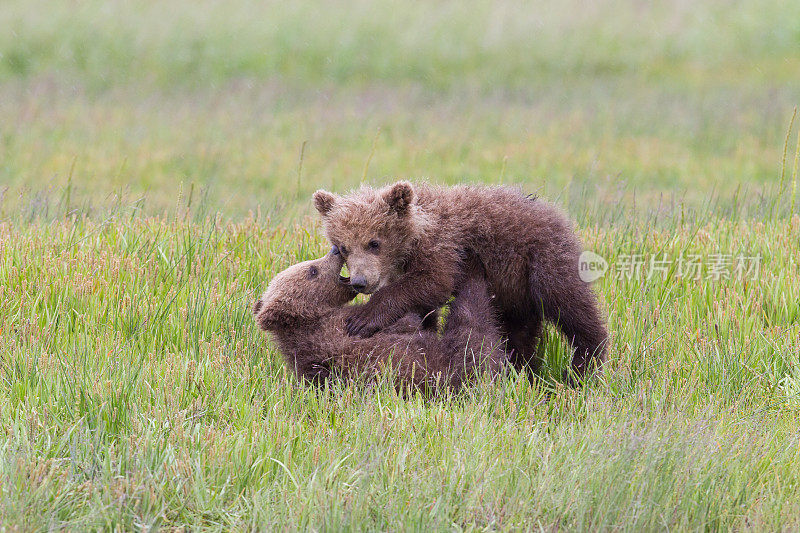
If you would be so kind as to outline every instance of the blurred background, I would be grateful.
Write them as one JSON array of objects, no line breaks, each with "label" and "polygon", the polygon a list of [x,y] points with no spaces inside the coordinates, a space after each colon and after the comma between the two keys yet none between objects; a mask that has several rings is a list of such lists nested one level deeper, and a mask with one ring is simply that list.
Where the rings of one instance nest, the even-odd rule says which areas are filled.
[{"label": "blurred background", "polygon": [[800,101],[800,3],[795,0],[646,2],[641,0],[399,2],[379,1],[284,2],[236,1],[52,1],[5,0],[0,7],[0,201],[0,217],[51,217],[74,211],[93,215],[114,206],[153,214],[192,204],[236,219],[254,213],[285,219],[311,212],[309,194],[319,186],[343,192],[363,181],[380,184],[401,177],[443,183],[515,183],[561,202],[579,221],[604,223],[611,211],[708,210],[710,205],[732,212],[750,204],[755,210],[780,187],[781,162],[792,108]]}]

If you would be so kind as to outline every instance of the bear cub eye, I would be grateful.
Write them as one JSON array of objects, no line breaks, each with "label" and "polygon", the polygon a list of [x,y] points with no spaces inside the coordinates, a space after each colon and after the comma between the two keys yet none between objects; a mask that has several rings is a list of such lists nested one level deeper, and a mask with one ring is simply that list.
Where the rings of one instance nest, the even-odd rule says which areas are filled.
[{"label": "bear cub eye", "polygon": [[346,246],[342,245],[338,247],[340,252],[343,256],[346,256],[348,254],[348,250]]},{"label": "bear cub eye", "polygon": [[367,247],[369,250],[374,252],[378,250],[380,246],[380,244],[378,240],[372,239],[374,240],[369,241]]},{"label": "bear cub eye", "polygon": [[340,252],[339,248],[335,245],[333,245],[330,253],[335,256],[340,254]]},{"label": "bear cub eye", "polygon": [[308,275],[309,279],[314,279],[312,278],[318,277],[317,276],[319,272],[317,267],[315,266],[311,266],[309,270]]}]

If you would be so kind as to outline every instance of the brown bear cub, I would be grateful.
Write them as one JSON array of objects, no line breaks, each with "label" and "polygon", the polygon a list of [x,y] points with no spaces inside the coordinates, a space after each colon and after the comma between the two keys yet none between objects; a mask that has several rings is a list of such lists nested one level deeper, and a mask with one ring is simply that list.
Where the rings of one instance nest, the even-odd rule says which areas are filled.
[{"label": "brown bear cub", "polygon": [[422,320],[419,315],[411,313],[370,338],[351,337],[346,333],[345,320],[353,306],[347,305],[356,295],[348,280],[339,278],[344,260],[335,248],[323,258],[294,265],[276,276],[253,308],[255,319],[260,328],[272,334],[288,365],[301,377],[318,385],[332,377],[371,377],[389,365],[394,369],[398,388],[412,387],[432,391],[447,389],[458,390],[464,382],[481,372],[498,373],[508,361],[488,292],[483,269],[474,259],[466,263],[464,276],[441,334],[422,327]]},{"label": "brown bear cub", "polygon": [[320,190],[314,194],[315,207],[322,216],[325,231],[331,243],[339,248],[346,261],[353,289],[371,296],[369,303],[348,311],[347,330],[351,335],[367,337],[395,322],[409,312],[424,315],[444,304],[459,287],[458,249],[472,249],[486,268],[487,279],[515,367],[532,371],[536,368],[535,349],[542,330],[542,320],[546,319],[557,326],[573,346],[572,370],[580,378],[599,366],[605,360],[607,331],[591,286],[579,278],[579,258],[582,248],[570,222],[560,209],[543,200],[528,196],[513,188],[466,186],[440,187],[399,182],[378,190],[364,187],[344,197]]}]

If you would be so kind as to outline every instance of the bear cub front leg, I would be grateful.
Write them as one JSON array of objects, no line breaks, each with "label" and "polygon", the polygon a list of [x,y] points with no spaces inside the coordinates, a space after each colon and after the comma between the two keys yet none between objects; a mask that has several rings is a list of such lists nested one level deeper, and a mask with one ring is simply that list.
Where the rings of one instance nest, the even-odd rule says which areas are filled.
[{"label": "bear cub front leg", "polygon": [[436,310],[446,303],[453,291],[453,271],[447,268],[445,272],[440,272],[435,275],[431,272],[419,271],[406,273],[395,282],[391,283],[372,294],[368,302],[352,310],[346,320],[346,330],[350,336],[370,337],[376,332],[393,324],[409,312],[415,313],[425,318],[424,323],[430,327],[437,327]]},{"label": "bear cub front leg", "polygon": [[436,310],[445,304],[454,291],[457,278],[461,271],[458,254],[453,253],[453,259],[439,264],[428,265],[428,262],[419,261],[417,269],[405,273],[398,279],[375,292],[367,303],[352,310],[346,321],[346,329],[349,335],[354,336],[368,337],[380,330],[393,324],[407,313],[415,313],[423,317],[426,326],[437,327],[438,323]]},{"label": "bear cub front leg", "polygon": [[375,296],[374,294],[368,302],[354,309],[350,312],[345,324],[348,335],[353,336],[370,337],[378,331],[395,323],[400,317],[394,319],[390,314],[383,312],[380,305],[374,303]]}]

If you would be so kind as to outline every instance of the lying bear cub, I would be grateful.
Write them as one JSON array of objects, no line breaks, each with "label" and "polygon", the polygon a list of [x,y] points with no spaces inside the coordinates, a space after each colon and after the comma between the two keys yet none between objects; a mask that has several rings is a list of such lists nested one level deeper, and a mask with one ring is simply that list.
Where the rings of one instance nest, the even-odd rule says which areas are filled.
[{"label": "lying bear cub", "polygon": [[440,187],[399,182],[379,190],[364,187],[345,197],[320,190],[314,194],[315,207],[322,216],[325,231],[332,245],[339,247],[349,269],[353,288],[372,297],[367,304],[346,312],[347,332],[355,336],[366,337],[389,326],[409,312],[425,315],[445,303],[452,294],[460,290],[458,250],[473,249],[485,267],[490,292],[494,295],[513,364],[519,369],[534,370],[536,345],[541,334],[543,318],[554,323],[573,346],[572,370],[579,378],[600,366],[606,355],[607,331],[591,286],[578,277],[581,246],[569,221],[560,209],[545,201],[527,196],[513,188],[464,186]]},{"label": "lying bear cub", "polygon": [[462,257],[464,278],[452,303],[441,335],[435,330],[422,327],[423,321],[419,314],[409,313],[389,327],[368,338],[351,337],[346,333],[345,320],[354,305],[347,305],[357,294],[347,279],[340,276],[344,260],[335,246],[325,257],[297,264],[280,273],[271,281],[263,295],[253,306],[254,317],[260,328],[272,334],[289,367],[306,380],[319,385],[333,376],[350,377],[371,377],[389,365],[395,370],[398,388],[411,387],[436,390],[446,388],[457,390],[467,380],[481,372],[497,374],[506,362],[507,357],[486,286],[484,269],[476,260]]}]

